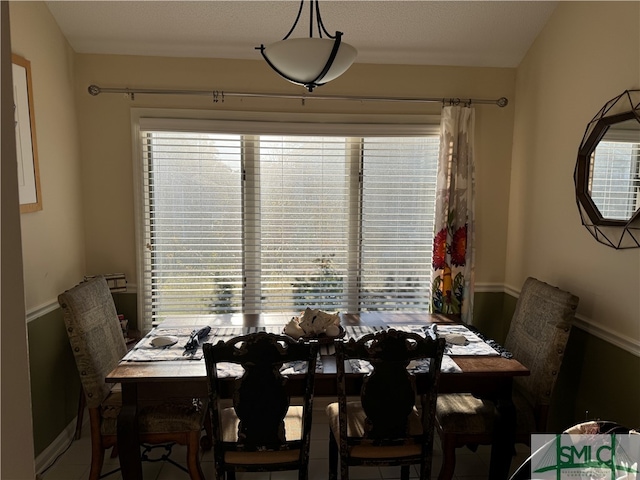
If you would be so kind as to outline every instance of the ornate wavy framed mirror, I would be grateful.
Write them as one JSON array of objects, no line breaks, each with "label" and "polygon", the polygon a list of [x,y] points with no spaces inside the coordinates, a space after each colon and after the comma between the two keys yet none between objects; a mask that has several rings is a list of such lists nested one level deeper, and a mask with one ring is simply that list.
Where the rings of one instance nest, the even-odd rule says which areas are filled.
[{"label": "ornate wavy framed mirror", "polygon": [[640,247],[640,90],[627,90],[621,94],[607,102],[588,124],[578,151],[577,161],[574,173],[576,199],[582,223],[597,241],[612,248],[620,249]]}]

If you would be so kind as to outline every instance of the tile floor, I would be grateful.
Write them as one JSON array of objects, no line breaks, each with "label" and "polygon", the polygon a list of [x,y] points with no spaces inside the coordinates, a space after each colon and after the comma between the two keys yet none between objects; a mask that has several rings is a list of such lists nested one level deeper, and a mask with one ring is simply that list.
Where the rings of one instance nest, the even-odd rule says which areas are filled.
[{"label": "tile floor", "polygon": [[[87,480],[89,475],[90,455],[89,424],[85,422],[81,439],[74,441],[66,452],[40,476],[42,480]],[[328,476],[328,440],[329,430],[324,411],[315,407],[314,412],[314,421],[310,457],[309,480],[326,480]],[[455,480],[488,480],[489,447],[480,446],[475,454],[466,448],[458,449]],[[168,462],[143,462],[143,475],[145,480],[188,480],[188,474]],[[351,467],[349,477],[353,480],[386,479],[398,479],[400,475],[400,467]],[[241,473],[237,475],[237,480],[293,480],[298,478],[296,472],[275,472],[273,473]],[[207,480],[213,480],[214,476],[211,451],[202,456],[202,466]],[[432,478],[436,478],[440,467],[442,456],[438,440],[436,435],[432,473]],[[512,471],[528,457],[530,451],[523,445],[517,445],[517,453],[512,462]],[[184,464],[185,452],[184,447],[174,446],[171,457],[176,463]],[[112,459],[107,455],[102,474],[119,469],[118,459]],[[104,478],[108,480],[121,480],[120,471],[116,472]],[[417,470],[412,470],[412,478],[417,478]]]}]

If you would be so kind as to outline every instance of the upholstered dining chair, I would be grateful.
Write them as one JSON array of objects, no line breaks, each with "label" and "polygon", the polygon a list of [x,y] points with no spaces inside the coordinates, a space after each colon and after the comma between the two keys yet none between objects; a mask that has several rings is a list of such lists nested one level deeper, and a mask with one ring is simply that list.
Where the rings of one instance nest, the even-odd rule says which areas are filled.
[{"label": "upholstered dining chair", "polygon": [[[326,411],[330,424],[329,455],[329,479],[336,480],[339,462],[341,480],[349,480],[349,466],[399,466],[402,480],[409,480],[411,465],[418,464],[420,469],[420,480],[430,479],[433,448],[434,417],[441,364],[446,340],[436,337],[434,332],[427,332],[426,338],[417,334],[390,329],[363,336],[357,342],[352,338],[349,342],[335,341],[336,354],[338,401],[327,406]],[[346,361],[352,369],[368,371],[364,377],[359,400],[347,401],[345,370]],[[420,411],[416,406],[416,400],[420,398]]]},{"label": "upholstered dining chair", "polygon": [[[547,432],[547,420],[550,403],[564,354],[579,299],[570,293],[529,276],[525,282],[521,291],[504,345],[516,359],[530,370],[530,376],[514,378],[512,398],[516,413],[516,443],[530,444],[530,434]],[[438,398],[436,413],[436,427],[440,437],[443,451],[443,460],[438,480],[451,480],[455,469],[455,453],[457,448],[467,445],[473,447],[482,444],[487,445],[492,443],[494,428],[497,416],[494,402],[490,399],[484,399],[468,394],[445,394]]]},{"label": "upholstered dining chair", "polygon": [[[122,399],[120,390],[105,382],[106,375],[116,366],[127,351],[124,339],[111,293],[104,277],[97,277],[80,284],[59,295],[58,300],[61,307],[68,336],[85,394],[90,419],[91,441],[91,457],[90,480],[97,480],[100,476],[106,450],[112,447],[117,448],[117,421]],[[199,445],[206,409],[206,402],[174,400],[144,404],[139,411],[139,430],[141,444],[162,444],[175,443],[187,446],[187,466],[191,480],[205,480],[199,461]]]},{"label": "upholstered dining chair", "polygon": [[[307,480],[315,373],[318,351],[318,342],[296,341],[287,336],[262,332],[235,337],[227,342],[220,341],[216,344],[204,343],[203,350],[209,383],[211,419],[213,426],[213,445],[215,476],[217,480],[234,479],[236,472],[248,472],[298,470],[298,480]],[[290,374],[303,379],[298,382],[291,381]],[[229,396],[234,400],[230,405]]]}]

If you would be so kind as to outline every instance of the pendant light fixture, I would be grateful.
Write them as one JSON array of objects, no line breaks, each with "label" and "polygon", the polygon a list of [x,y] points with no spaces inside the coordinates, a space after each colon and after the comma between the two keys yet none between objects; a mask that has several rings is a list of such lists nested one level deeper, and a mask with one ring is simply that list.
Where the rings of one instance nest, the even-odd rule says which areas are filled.
[{"label": "pendant light fixture", "polygon": [[[302,85],[312,92],[315,87],[322,85],[340,76],[349,68],[356,58],[357,50],[352,46],[342,41],[342,32],[337,31],[333,36],[328,33],[322,21],[318,0],[309,0],[309,38],[289,38],[296,28],[302,14],[305,0],[301,0],[297,17],[291,29],[282,40],[266,46],[256,47],[271,68],[282,77],[295,84]],[[315,32],[319,37],[313,37]]]}]

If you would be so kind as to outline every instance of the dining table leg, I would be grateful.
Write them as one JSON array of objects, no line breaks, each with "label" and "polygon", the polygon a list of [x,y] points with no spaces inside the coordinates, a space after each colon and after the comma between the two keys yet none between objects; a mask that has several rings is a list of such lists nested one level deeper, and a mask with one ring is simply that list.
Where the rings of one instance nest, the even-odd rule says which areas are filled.
[{"label": "dining table leg", "polygon": [[496,406],[497,414],[495,419],[491,451],[489,473],[489,478],[493,480],[507,480],[515,447],[516,425],[516,411],[512,400],[511,391],[511,380],[509,380],[508,385],[501,389],[496,400]]},{"label": "dining table leg", "polygon": [[137,383],[122,383],[122,407],[117,420],[117,440],[122,479],[125,480],[142,480],[142,471],[138,425],[137,399],[138,395]]}]

